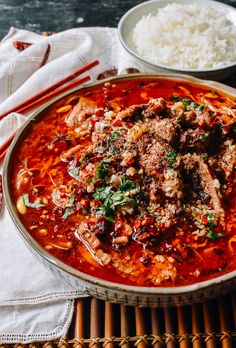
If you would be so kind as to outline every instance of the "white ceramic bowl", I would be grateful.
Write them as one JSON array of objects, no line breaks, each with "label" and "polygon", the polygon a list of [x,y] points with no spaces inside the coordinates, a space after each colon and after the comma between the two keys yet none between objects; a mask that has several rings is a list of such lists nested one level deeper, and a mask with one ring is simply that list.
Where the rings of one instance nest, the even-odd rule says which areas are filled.
[{"label": "white ceramic bowl", "polygon": [[101,299],[113,302],[139,306],[148,306],[159,307],[184,304],[190,304],[203,301],[230,291],[236,288],[236,270],[209,280],[186,286],[172,287],[145,287],[126,285],[104,280],[87,274],[69,266],[53,256],[40,246],[25,227],[21,220],[14,204],[12,192],[11,181],[12,166],[14,162],[14,155],[17,151],[18,147],[28,131],[34,123],[39,121],[47,108],[60,99],[76,91],[85,89],[88,90],[98,85],[102,85],[109,81],[113,82],[125,79],[146,78],[165,78],[178,81],[185,80],[200,83],[212,89],[216,89],[224,92],[236,98],[236,90],[232,88],[216,82],[199,80],[190,76],[158,73],[160,74],[133,74],[120,76],[111,78],[90,84],[65,93],[42,106],[41,109],[34,113],[27,121],[14,139],[8,152],[4,163],[3,182],[4,194],[8,210],[12,219],[19,231],[19,235],[23,238],[27,246],[42,263],[56,275],[65,280],[76,288],[81,284],[85,286],[87,294]]},{"label": "white ceramic bowl", "polygon": [[159,9],[164,7],[168,4],[174,3],[181,4],[192,4],[196,3],[203,6],[208,6],[214,8],[225,15],[230,20],[236,24],[236,9],[221,2],[210,0],[152,0],[150,1],[146,1],[130,9],[121,19],[118,25],[118,35],[121,43],[127,52],[134,57],[141,71],[148,71],[159,72],[163,71],[175,73],[179,73],[191,75],[200,78],[216,80],[220,80],[229,76],[236,71],[236,62],[216,68],[196,69],[185,69],[173,68],[162,65],[158,65],[140,56],[137,52],[132,42],[132,37],[133,29],[143,16],[145,16],[151,13],[155,15]]}]

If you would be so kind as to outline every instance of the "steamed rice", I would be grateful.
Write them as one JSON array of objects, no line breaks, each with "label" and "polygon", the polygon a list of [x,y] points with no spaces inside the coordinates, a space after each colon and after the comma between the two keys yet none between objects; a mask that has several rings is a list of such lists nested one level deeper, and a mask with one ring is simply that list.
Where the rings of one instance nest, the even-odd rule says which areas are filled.
[{"label": "steamed rice", "polygon": [[209,68],[214,68],[229,64],[236,61],[236,27],[224,14],[210,7],[202,6],[195,4],[190,5],[170,4],[159,10],[156,15],[149,14],[141,19],[134,28],[132,39],[136,50],[139,55],[151,62],[169,67],[190,69]]}]

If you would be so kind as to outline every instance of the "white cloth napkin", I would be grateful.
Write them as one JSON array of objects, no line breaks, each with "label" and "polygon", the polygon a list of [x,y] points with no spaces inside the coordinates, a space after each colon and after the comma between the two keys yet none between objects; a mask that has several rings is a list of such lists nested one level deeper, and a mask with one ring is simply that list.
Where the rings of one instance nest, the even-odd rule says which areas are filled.
[{"label": "white cloth napkin", "polygon": [[[101,73],[114,67],[121,73],[127,68],[135,67],[133,59],[128,56],[118,42],[116,28],[95,28],[73,29],[46,37],[28,31],[11,28],[8,34],[2,41],[0,45],[0,114],[4,112],[43,89],[75,71],[80,67],[95,59],[99,59],[100,64],[89,73],[93,81]],[[83,287],[76,289],[50,273],[30,252],[19,235],[4,205],[0,217],[0,342],[8,343],[19,342],[27,343],[36,340],[47,340],[59,338],[64,336],[70,324],[73,312],[73,298],[85,295]],[[0,121],[0,146],[25,121],[26,116],[13,113]],[[13,45],[14,40],[32,43],[29,47],[20,53]],[[50,50],[47,64],[40,68],[43,59],[49,44]]]}]

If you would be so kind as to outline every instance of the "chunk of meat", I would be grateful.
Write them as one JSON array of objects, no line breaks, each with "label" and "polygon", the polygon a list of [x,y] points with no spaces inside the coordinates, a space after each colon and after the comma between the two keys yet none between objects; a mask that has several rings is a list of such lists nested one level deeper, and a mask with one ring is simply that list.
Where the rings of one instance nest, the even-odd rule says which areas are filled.
[{"label": "chunk of meat", "polygon": [[178,121],[179,119],[181,124],[190,127],[194,127],[196,126],[201,128],[207,130],[214,128],[216,124],[212,120],[214,119],[212,110],[209,109],[203,106],[198,107],[194,109],[195,108],[187,107],[183,102],[179,101],[181,102],[176,102],[171,108],[171,113]]},{"label": "chunk of meat", "polygon": [[190,150],[192,151],[194,150],[198,152],[206,152],[206,150],[212,137],[209,133],[204,131],[204,130],[197,128],[195,129],[189,129],[181,133],[179,140],[179,146],[181,150],[185,152]]},{"label": "chunk of meat", "polygon": [[179,134],[179,126],[175,124],[174,123],[174,122],[168,119],[164,119],[160,120],[155,120],[149,123],[148,127],[152,135],[161,142],[165,142],[172,145],[177,139]]},{"label": "chunk of meat", "polygon": [[96,103],[84,97],[81,97],[76,105],[75,105],[67,118],[66,122],[68,126],[72,127],[77,125],[81,122],[86,118],[86,115],[90,115],[94,113],[97,107]]},{"label": "chunk of meat", "polygon": [[60,157],[63,162],[68,162],[70,161],[72,156],[76,153],[80,151],[84,147],[80,144],[79,144],[77,145],[76,145],[68,150],[63,151]]},{"label": "chunk of meat", "polygon": [[171,108],[171,112],[174,117],[177,117],[182,116],[185,110],[185,108],[184,104],[180,101],[175,103],[174,104]]},{"label": "chunk of meat", "polygon": [[112,257],[112,266],[119,272],[120,272],[122,276],[128,275],[132,275],[134,277],[139,277],[140,275],[139,271],[141,266],[143,265],[139,262],[136,263],[136,264],[129,262],[130,261],[124,258],[120,258],[119,254],[117,255],[114,253]]},{"label": "chunk of meat", "polygon": [[122,111],[118,112],[116,118],[119,119],[124,119],[128,117],[133,117],[141,115],[148,117],[154,117],[160,115],[165,110],[166,106],[166,100],[163,98],[159,98],[157,99],[153,99],[148,102],[148,104],[134,105],[131,106]]},{"label": "chunk of meat", "polygon": [[151,176],[155,177],[159,179],[161,175],[163,179],[163,176],[164,170],[167,166],[168,162],[168,158],[164,154],[169,150],[168,146],[159,142],[157,142],[154,138],[151,142],[149,135],[144,135],[146,136],[141,137],[139,142],[137,144],[140,162],[141,165],[147,174]]},{"label": "chunk of meat", "polygon": [[204,108],[205,109],[196,113],[196,118],[193,123],[195,125],[197,125],[202,128],[206,130],[208,130],[212,128],[214,124],[213,125],[212,118],[212,113],[211,111]]},{"label": "chunk of meat", "polygon": [[85,242],[93,251],[96,250],[101,247],[101,243],[99,239],[93,234],[90,232],[90,228],[88,224],[86,223],[82,223],[78,226],[77,230],[77,234],[80,238],[81,239],[82,237],[83,242]]},{"label": "chunk of meat", "polygon": [[221,155],[221,159],[219,163],[219,166],[223,169],[226,179],[229,179],[233,172],[236,167],[236,145],[231,142],[233,141],[228,141],[224,144],[226,144],[226,148]]},{"label": "chunk of meat", "polygon": [[165,110],[167,104],[165,99],[161,97],[162,98],[152,99],[149,101],[145,110],[143,113],[146,117],[153,117],[161,115]]},{"label": "chunk of meat", "polygon": [[156,120],[149,120],[148,122],[136,124],[128,130],[127,140],[130,145],[134,144],[139,141],[144,141],[147,143],[152,143],[152,144],[156,141],[161,144],[168,144],[173,145],[177,141],[179,134],[179,126],[175,124],[175,123],[168,119]]},{"label": "chunk of meat", "polygon": [[135,144],[142,135],[148,131],[148,125],[147,123],[143,123],[141,124],[137,124],[133,126],[133,127],[129,129],[127,136],[127,142],[130,144]]},{"label": "chunk of meat", "polygon": [[114,237],[113,244],[120,245],[120,244],[123,245],[127,244],[128,240],[128,237],[126,236],[119,236],[115,238]]},{"label": "chunk of meat", "polygon": [[99,261],[102,265],[106,266],[107,265],[111,262],[111,256],[103,251],[104,250],[100,249],[99,250],[95,252],[95,256]]},{"label": "chunk of meat", "polygon": [[100,241],[96,236],[96,235],[90,232],[90,228],[88,224],[86,223],[81,223],[78,227],[76,233],[76,235],[78,238],[85,246],[98,262],[102,265],[107,265],[110,263],[111,259],[110,255],[104,252],[101,247],[102,245]]},{"label": "chunk of meat", "polygon": [[143,105],[133,105],[129,107],[122,111],[118,112],[116,118],[119,119],[124,119],[128,117],[133,117],[138,115],[141,114],[144,109],[145,106]]},{"label": "chunk of meat", "polygon": [[128,142],[137,149],[139,161],[140,165],[149,176],[156,178],[155,187],[152,186],[152,190],[156,192],[158,188],[162,190],[167,197],[179,199],[183,197],[182,188],[182,181],[178,170],[176,169],[168,170],[169,162],[168,154],[172,149],[169,144],[175,142],[177,138],[177,126],[167,119],[161,120],[153,120],[143,124],[134,126],[129,132],[128,137]]},{"label": "chunk of meat", "polygon": [[220,211],[222,210],[222,206],[221,201],[219,197],[218,190],[215,186],[214,183],[214,179],[211,174],[207,165],[199,156],[195,154],[193,155],[187,154],[182,157],[185,169],[188,171],[197,170],[200,179],[200,183],[203,190],[208,194],[210,198],[210,202],[212,206],[216,211]]}]

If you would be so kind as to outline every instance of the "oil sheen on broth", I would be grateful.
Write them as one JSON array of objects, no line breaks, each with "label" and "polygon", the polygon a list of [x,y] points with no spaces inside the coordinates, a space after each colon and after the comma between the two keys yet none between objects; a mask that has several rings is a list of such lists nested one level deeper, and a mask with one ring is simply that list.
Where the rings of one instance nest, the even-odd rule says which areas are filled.
[{"label": "oil sheen on broth", "polygon": [[45,110],[39,120],[35,122],[19,145],[14,160],[12,178],[12,188],[14,199],[20,218],[35,240],[50,253],[65,263],[81,271],[97,277],[119,283],[143,286],[182,286],[206,280],[234,270],[236,265],[236,252],[235,210],[236,196],[235,175],[236,153],[236,100],[215,90],[194,83],[156,78],[134,78],[105,83],[67,96]]}]

